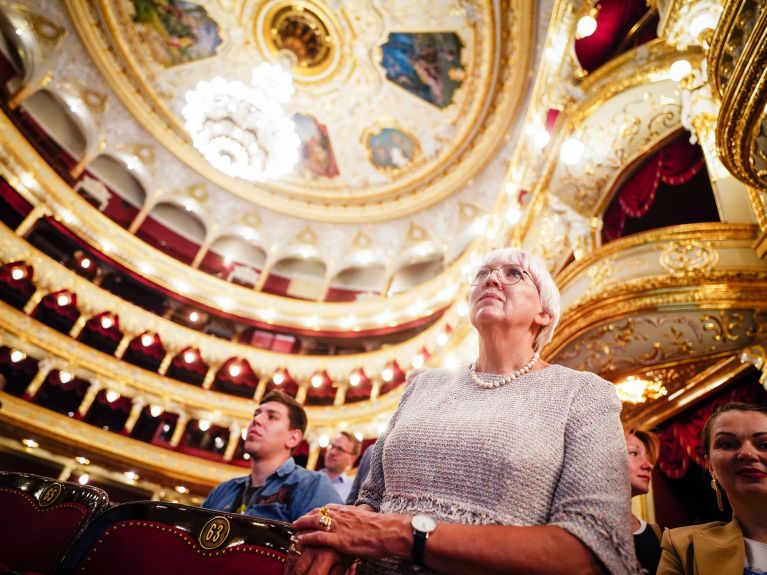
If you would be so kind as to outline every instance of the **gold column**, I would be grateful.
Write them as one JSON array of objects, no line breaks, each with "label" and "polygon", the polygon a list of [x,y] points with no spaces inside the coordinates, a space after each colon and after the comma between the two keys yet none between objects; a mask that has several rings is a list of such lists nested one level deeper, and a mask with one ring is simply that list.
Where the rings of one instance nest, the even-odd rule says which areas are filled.
[{"label": "gold column", "polygon": [[206,253],[208,252],[213,240],[213,237],[209,237],[204,240],[190,265],[194,268],[198,268]]},{"label": "gold column", "polygon": [[138,230],[152,209],[153,205],[149,204],[145,204],[139,211],[134,219],[131,223],[128,229],[129,233],[135,234]]},{"label": "gold column", "polygon": [[157,373],[161,375],[165,375],[174,357],[176,352],[173,350],[168,350],[161,363],[158,369]]},{"label": "gold column", "polygon": [[32,295],[23,308],[23,312],[27,315],[31,315],[34,311],[37,306],[46,294],[44,290],[38,288]]},{"label": "gold column", "polygon": [[206,389],[210,389],[214,381],[219,368],[220,368],[220,364],[215,363],[210,365],[204,379],[202,384],[202,388]]},{"label": "gold column", "polygon": [[375,379],[372,384],[371,388],[371,392],[370,396],[371,400],[375,399],[379,396],[381,387],[382,387],[383,383],[380,379]]},{"label": "gold column", "polygon": [[78,318],[72,328],[70,329],[69,334],[73,339],[77,339],[85,325],[91,316],[87,316],[86,314],[82,313]]},{"label": "gold column", "polygon": [[92,404],[95,400],[98,393],[104,388],[103,384],[92,382],[78,408],[78,413],[82,418],[86,415]]},{"label": "gold column", "polygon": [[180,413],[172,436],[170,441],[170,445],[174,448],[178,446],[183,436],[189,417],[184,413]]},{"label": "gold column", "polygon": [[63,468],[59,474],[57,478],[58,481],[68,481],[70,477],[76,466],[73,462],[68,462]]},{"label": "gold column", "polygon": [[338,385],[337,392],[334,399],[333,405],[338,406],[343,405],[347,389],[347,385]]},{"label": "gold column", "polygon": [[134,397],[129,416],[124,425],[124,431],[129,434],[132,433],[133,429],[139,418],[141,414],[143,409],[146,405],[146,401],[141,397]]},{"label": "gold column", "polygon": [[48,211],[48,207],[42,204],[36,204],[32,210],[16,228],[15,233],[20,236],[23,237],[41,217],[47,215]]},{"label": "gold column", "polygon": [[311,441],[309,444],[309,453],[306,468],[310,470],[315,470],[318,461],[320,450],[319,444],[315,441]]},{"label": "gold column", "polygon": [[271,376],[264,375],[260,379],[255,392],[253,398],[256,402],[259,402],[266,392],[266,388],[270,380]]},{"label": "gold column", "polygon": [[123,335],[123,336],[116,349],[114,353],[114,357],[121,359],[123,356],[133,338],[135,337],[134,334],[127,333]]},{"label": "gold column", "polygon": [[25,394],[33,398],[34,396],[42,385],[50,372],[55,367],[49,361],[43,360],[38,363],[38,371],[26,389]]},{"label": "gold column", "polygon": [[296,396],[296,401],[297,401],[302,404],[303,404],[306,398],[308,390],[308,384],[304,384],[306,385],[299,386]]},{"label": "gold column", "polygon": [[241,436],[241,431],[240,427],[236,423],[232,423],[229,428],[230,436],[229,434],[228,443],[224,455],[224,461],[231,461],[235,452],[237,446]]}]

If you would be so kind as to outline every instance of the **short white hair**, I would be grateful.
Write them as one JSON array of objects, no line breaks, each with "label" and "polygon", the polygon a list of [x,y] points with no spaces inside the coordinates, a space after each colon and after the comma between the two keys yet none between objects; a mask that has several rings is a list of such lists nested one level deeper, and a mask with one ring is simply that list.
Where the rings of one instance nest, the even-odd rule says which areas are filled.
[{"label": "short white hair", "polygon": [[520,248],[509,247],[494,250],[490,252],[483,258],[481,265],[485,266],[495,262],[517,265],[528,272],[538,291],[543,310],[551,316],[551,322],[547,325],[542,327],[536,336],[533,345],[534,351],[540,352],[544,346],[550,342],[560,318],[560,293],[544,261],[540,258]]}]

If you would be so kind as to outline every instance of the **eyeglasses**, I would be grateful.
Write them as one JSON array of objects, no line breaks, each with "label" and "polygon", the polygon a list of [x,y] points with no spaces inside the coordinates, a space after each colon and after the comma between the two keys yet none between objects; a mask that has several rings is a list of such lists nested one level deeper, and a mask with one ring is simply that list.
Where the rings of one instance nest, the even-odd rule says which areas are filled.
[{"label": "eyeglasses", "polygon": [[485,282],[493,271],[499,271],[498,277],[501,283],[508,285],[513,285],[519,283],[523,278],[524,274],[530,275],[528,272],[514,265],[508,264],[495,268],[491,268],[484,266],[474,267],[467,275],[467,280],[471,286],[476,286]]},{"label": "eyeglasses", "polygon": [[328,447],[328,451],[333,451],[354,455],[354,453],[355,452],[346,450],[341,447],[337,445],[331,445]]}]

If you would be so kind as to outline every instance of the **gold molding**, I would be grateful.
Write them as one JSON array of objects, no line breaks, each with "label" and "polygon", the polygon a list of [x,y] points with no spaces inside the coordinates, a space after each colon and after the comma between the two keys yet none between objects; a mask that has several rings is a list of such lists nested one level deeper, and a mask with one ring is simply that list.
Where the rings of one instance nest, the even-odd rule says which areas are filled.
[{"label": "gold molding", "polygon": [[623,422],[625,426],[641,426],[645,428],[655,428],[691,405],[717,390],[731,380],[750,368],[751,364],[743,364],[737,359],[736,354],[732,354],[693,377],[682,390],[678,391],[671,396],[648,405],[646,409],[639,409]]},{"label": "gold molding", "polygon": [[207,489],[230,478],[248,473],[246,468],[203,459],[139,441],[113,432],[105,431],[79,420],[71,418],[0,391],[2,406],[0,410],[0,422],[19,430],[24,430],[50,440],[71,450],[94,453],[119,468],[129,466],[148,471],[170,485],[180,482]]},{"label": "gold molding", "polygon": [[716,145],[723,165],[734,175],[746,184],[762,189],[767,189],[767,169],[754,165],[754,156],[761,156],[762,165],[767,164],[767,149],[760,147],[759,138],[766,115],[765,110],[767,106],[767,9],[763,9],[746,42],[743,51],[735,64],[730,80],[724,88],[721,106],[716,128]]}]

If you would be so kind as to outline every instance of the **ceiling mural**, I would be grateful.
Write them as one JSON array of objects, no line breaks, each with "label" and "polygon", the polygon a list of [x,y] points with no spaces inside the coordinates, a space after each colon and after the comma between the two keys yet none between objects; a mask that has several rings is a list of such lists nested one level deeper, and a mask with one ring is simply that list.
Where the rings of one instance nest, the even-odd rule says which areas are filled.
[{"label": "ceiling mural", "polygon": [[[358,206],[357,219],[384,218],[390,204],[398,215],[408,204],[422,208],[449,197],[482,171],[504,139],[523,91],[523,83],[514,83],[531,54],[530,6],[488,2],[445,2],[439,11],[415,12],[403,2],[391,2],[382,7],[364,2],[347,2],[334,11],[321,2],[252,2],[247,0],[205,3],[205,7],[189,2],[148,3],[124,0],[120,2],[67,3],[69,14],[90,57],[97,61],[112,89],[134,118],[174,155],[190,178],[203,176],[212,184],[269,209],[331,219],[347,218]],[[295,93],[285,105],[302,139],[299,168],[278,179],[255,186],[215,169],[191,146],[182,122],[183,95],[214,76],[248,85],[250,69],[263,62],[280,64],[292,73]],[[412,135],[406,146],[371,162],[368,141],[363,135],[370,117],[390,117],[398,127]],[[499,34],[519,40],[502,45],[502,58],[497,57]],[[515,67],[515,71],[497,75],[504,62]],[[413,162],[415,151],[411,139],[417,140],[421,162]],[[308,115],[316,118],[314,129],[305,121]]]}]

